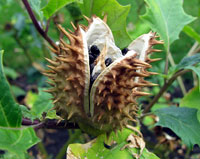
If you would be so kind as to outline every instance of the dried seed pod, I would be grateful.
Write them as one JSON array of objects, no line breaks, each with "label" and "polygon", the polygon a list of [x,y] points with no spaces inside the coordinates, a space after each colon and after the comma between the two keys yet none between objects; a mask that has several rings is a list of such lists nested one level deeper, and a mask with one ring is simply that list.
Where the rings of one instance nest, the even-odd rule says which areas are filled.
[{"label": "dried seed pod", "polygon": [[58,50],[52,50],[56,55],[55,60],[48,59],[46,60],[50,63],[49,70],[44,73],[51,81],[52,89],[46,90],[53,95],[55,108],[63,118],[79,123],[80,127],[92,134],[92,130],[90,129],[108,133],[113,130],[121,129],[129,122],[136,122],[138,106],[136,100],[138,97],[148,95],[148,93],[142,92],[141,88],[145,86],[153,86],[154,84],[144,80],[144,78],[155,74],[146,70],[151,67],[150,63],[157,60],[149,57],[152,52],[158,52],[161,50],[152,49],[152,45],[161,44],[164,42],[156,40],[156,34],[151,32],[147,34],[142,35],[132,42],[128,47],[121,51],[115,44],[112,33],[105,21],[93,15],[92,19],[85,17],[89,24],[87,27],[79,25],[75,27],[73,24],[74,32],[68,32],[58,24],[59,31],[70,40],[70,45],[61,38]]}]

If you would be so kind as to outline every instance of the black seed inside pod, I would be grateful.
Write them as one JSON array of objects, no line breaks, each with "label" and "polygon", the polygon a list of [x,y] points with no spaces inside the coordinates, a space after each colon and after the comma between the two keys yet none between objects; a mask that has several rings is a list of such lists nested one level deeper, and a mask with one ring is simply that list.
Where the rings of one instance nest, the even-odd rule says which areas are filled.
[{"label": "black seed inside pod", "polygon": [[92,45],[90,49],[89,50],[89,59],[90,57],[89,61],[90,59],[90,64],[92,64],[96,59],[99,55],[100,53],[100,51],[96,45]]},{"label": "black seed inside pod", "polygon": [[124,48],[121,52],[122,52],[122,55],[127,55],[125,54],[129,51],[128,48]]},{"label": "black seed inside pod", "polygon": [[92,72],[95,66],[95,63],[94,62],[100,54],[100,51],[96,45],[92,45],[90,49],[89,50],[89,57],[90,71],[90,76],[91,74],[90,79],[90,90],[93,83],[96,79],[98,77],[99,73],[97,73],[92,76]]},{"label": "black seed inside pod", "polygon": [[112,59],[111,58],[107,58],[105,61],[105,64],[107,68],[112,62]]}]

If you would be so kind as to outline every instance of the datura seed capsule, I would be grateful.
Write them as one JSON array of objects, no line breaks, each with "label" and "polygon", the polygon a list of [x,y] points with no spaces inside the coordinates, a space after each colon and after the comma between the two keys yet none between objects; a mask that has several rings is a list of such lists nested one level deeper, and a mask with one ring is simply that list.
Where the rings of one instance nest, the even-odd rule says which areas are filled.
[{"label": "datura seed capsule", "polygon": [[141,88],[145,86],[152,86],[153,84],[144,80],[144,78],[154,74],[146,70],[151,67],[150,63],[157,60],[150,59],[151,52],[159,52],[160,50],[152,49],[152,46],[158,44],[163,44],[163,42],[156,40],[156,33],[151,32],[142,35],[135,40],[126,48],[121,51],[115,44],[114,38],[109,26],[105,23],[106,18],[103,20],[96,16],[90,18],[85,17],[89,24],[88,26],[77,25],[76,28],[73,24],[74,32],[69,33],[60,25],[57,26],[61,33],[69,39],[70,44],[61,38],[59,44],[58,49],[52,51],[56,54],[55,59],[46,59],[50,63],[49,70],[44,74],[51,80],[52,86],[49,91],[54,96],[54,108],[67,120],[78,123],[81,128],[89,133],[99,132],[97,134],[104,132],[108,133],[114,130],[115,131],[124,127],[130,122],[136,122],[138,106],[136,100],[139,97],[147,95],[149,93],[142,92]]}]

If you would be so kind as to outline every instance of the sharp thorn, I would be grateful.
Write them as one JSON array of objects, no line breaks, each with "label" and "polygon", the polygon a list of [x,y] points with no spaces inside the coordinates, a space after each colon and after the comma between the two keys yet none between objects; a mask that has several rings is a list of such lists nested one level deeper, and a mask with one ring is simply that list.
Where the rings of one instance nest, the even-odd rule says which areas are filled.
[{"label": "sharp thorn", "polygon": [[84,15],[83,16],[88,22],[89,24],[91,21],[91,19]]},{"label": "sharp thorn", "polygon": [[67,120],[69,120],[73,115],[74,114],[73,111],[69,111],[71,112],[68,114]]},{"label": "sharp thorn", "polygon": [[56,62],[50,59],[46,58],[45,58],[49,63],[55,66],[58,66],[59,64],[59,62]]},{"label": "sharp thorn", "polygon": [[71,24],[74,30],[77,30],[77,28],[73,23],[72,21]]},{"label": "sharp thorn", "polygon": [[106,24],[107,22],[107,14],[105,14],[103,20]]},{"label": "sharp thorn", "polygon": [[47,48],[49,48],[51,52],[56,53],[54,54],[59,55],[59,51],[54,49],[50,47]]},{"label": "sharp thorn", "polygon": [[60,97],[59,97],[52,102],[54,104],[60,100],[62,98]]},{"label": "sharp thorn", "polygon": [[148,59],[148,60],[150,63],[153,62],[159,61],[163,59],[161,58],[158,58],[154,59]]},{"label": "sharp thorn", "polygon": [[139,96],[147,96],[152,94],[144,92],[135,91],[135,89],[132,93],[134,94],[132,95]]},{"label": "sharp thorn", "polygon": [[153,53],[154,52],[161,52],[163,51],[158,49],[154,49],[150,48],[152,49],[147,50],[147,54]]}]

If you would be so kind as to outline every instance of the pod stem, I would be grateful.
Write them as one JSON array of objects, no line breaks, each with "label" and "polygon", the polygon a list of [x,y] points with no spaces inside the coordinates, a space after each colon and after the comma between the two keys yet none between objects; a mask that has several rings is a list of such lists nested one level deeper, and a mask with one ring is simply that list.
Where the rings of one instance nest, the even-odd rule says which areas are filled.
[{"label": "pod stem", "polygon": [[30,5],[27,0],[22,0],[23,3],[33,23],[36,29],[40,34],[53,48],[57,50],[58,47],[48,35],[47,36],[47,31],[44,31],[39,24],[30,6]]},{"label": "pod stem", "polygon": [[177,72],[170,78],[170,79],[166,81],[162,88],[161,88],[159,92],[153,99],[150,104],[146,106],[143,112],[144,113],[148,113],[153,106],[159,99],[168,88],[178,77],[190,71],[191,70],[181,70]]}]

